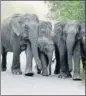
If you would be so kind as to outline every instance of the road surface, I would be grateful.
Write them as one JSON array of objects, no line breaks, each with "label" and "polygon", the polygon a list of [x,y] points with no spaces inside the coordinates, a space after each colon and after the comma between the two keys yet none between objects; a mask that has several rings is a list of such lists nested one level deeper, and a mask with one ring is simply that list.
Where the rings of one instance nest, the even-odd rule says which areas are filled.
[{"label": "road surface", "polygon": [[[35,74],[37,75],[34,75],[34,77],[26,77],[24,76],[25,66],[26,61],[24,52],[23,52],[20,57],[21,57],[21,68],[23,72],[23,75],[12,75],[10,69],[11,69],[12,59],[12,53],[9,53],[7,57],[8,61],[7,59],[7,71],[5,72],[1,72],[1,95],[85,95],[85,84],[81,81],[74,81],[71,79],[62,79],[58,78],[58,76],[53,74],[53,72],[52,70],[52,75],[47,77],[39,75]],[[33,64],[34,69],[33,67],[34,70],[32,71],[36,72],[35,66],[35,62],[33,59],[34,66]],[[53,63],[52,65],[52,69],[54,70],[55,65]]]}]

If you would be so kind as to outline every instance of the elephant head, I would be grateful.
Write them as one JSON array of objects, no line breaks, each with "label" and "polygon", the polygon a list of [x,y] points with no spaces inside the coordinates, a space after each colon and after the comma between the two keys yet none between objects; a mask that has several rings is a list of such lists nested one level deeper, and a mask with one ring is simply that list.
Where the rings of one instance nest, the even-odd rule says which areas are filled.
[{"label": "elephant head", "polygon": [[60,46],[60,41],[62,41],[63,37],[63,29],[65,25],[65,22],[59,22],[55,24],[54,27],[52,34],[51,32],[51,37],[54,42],[57,43],[58,46]]},{"label": "elephant head", "polygon": [[81,37],[79,36],[81,36],[80,33],[80,27],[81,29],[79,22],[74,20],[69,20],[71,21],[66,22],[66,24],[63,30],[64,34],[63,36],[65,37],[67,49],[68,57],[69,71],[72,71],[72,57],[74,49],[77,45],[78,44]]},{"label": "elephant head", "polygon": [[38,39],[38,42],[39,46],[38,44],[40,51],[41,49],[41,53],[42,52],[47,56],[48,60],[48,64],[46,65],[49,65],[49,74],[51,74],[51,66],[53,53],[54,49],[54,45],[52,41],[53,40],[48,39],[50,38],[43,37]]},{"label": "elephant head", "polygon": [[41,62],[39,58],[37,49],[38,41],[38,27],[39,21],[38,17],[34,14],[21,14],[23,15],[18,14],[14,16],[13,16],[11,21],[10,24],[15,34],[24,40],[28,40],[31,44],[32,52],[36,62],[39,68],[40,70],[42,66],[41,63]]},{"label": "elephant head", "polygon": [[47,21],[40,21],[39,24],[39,29],[38,27],[39,32],[38,30],[39,37],[43,37],[44,36],[48,38],[50,38],[50,35],[52,31],[52,26],[51,22]]}]

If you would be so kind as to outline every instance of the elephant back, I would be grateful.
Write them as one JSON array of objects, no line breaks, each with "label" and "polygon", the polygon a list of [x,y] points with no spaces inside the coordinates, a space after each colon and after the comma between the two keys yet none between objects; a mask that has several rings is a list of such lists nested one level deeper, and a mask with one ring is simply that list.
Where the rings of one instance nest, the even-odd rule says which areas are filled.
[{"label": "elephant back", "polygon": [[27,14],[29,13],[25,14],[24,14],[21,19],[22,19],[22,21],[28,20],[30,22],[31,21],[32,23],[32,21],[37,23],[38,21],[39,23],[39,17],[38,19],[37,15],[33,14]]}]

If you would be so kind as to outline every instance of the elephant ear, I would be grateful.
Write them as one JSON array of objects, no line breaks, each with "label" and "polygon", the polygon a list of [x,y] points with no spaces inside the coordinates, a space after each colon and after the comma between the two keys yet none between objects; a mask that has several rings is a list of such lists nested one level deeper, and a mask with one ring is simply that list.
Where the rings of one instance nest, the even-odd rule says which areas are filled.
[{"label": "elephant ear", "polygon": [[15,17],[11,19],[10,24],[11,29],[18,37],[20,34],[20,28],[19,17]]},{"label": "elephant ear", "polygon": [[85,23],[81,23],[80,25],[79,23],[79,34],[78,39],[84,38],[83,37],[85,34]]}]

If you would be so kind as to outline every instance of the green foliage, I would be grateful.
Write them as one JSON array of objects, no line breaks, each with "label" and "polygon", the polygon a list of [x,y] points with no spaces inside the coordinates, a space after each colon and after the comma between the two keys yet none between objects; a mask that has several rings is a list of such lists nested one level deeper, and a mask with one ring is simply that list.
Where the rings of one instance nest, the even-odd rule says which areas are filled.
[{"label": "green foliage", "polygon": [[65,20],[63,19],[67,20],[66,19],[76,20],[85,21],[85,1],[46,1],[44,2],[48,5],[49,9],[49,13],[47,15],[50,19],[57,20]]}]

